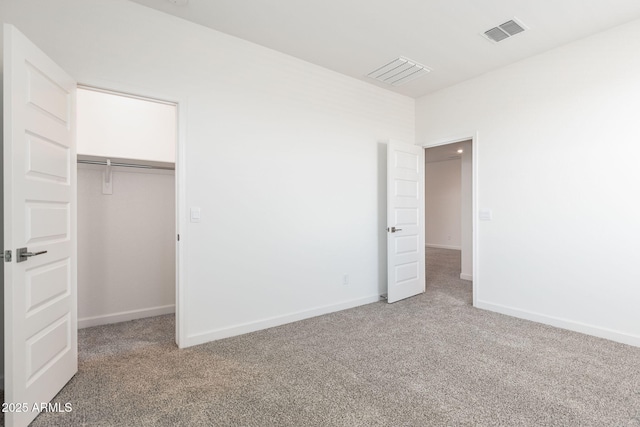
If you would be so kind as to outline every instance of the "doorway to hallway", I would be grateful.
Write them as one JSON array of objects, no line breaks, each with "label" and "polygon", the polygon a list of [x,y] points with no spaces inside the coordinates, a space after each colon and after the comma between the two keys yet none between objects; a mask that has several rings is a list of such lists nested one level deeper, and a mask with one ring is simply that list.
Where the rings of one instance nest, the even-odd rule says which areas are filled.
[{"label": "doorway to hallway", "polygon": [[445,249],[459,251],[460,257],[459,278],[464,280],[473,281],[473,216],[472,212],[473,198],[473,167],[472,163],[473,151],[473,141],[469,139],[428,148],[425,149],[425,243],[427,248]]}]

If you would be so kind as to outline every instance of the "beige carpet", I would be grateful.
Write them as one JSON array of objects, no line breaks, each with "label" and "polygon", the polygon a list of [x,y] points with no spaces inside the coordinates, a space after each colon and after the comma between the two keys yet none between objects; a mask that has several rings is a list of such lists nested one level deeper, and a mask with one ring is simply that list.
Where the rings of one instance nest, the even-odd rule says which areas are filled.
[{"label": "beige carpet", "polygon": [[640,426],[640,349],[472,308],[470,283],[458,279],[459,252],[432,248],[428,252],[428,286],[425,294],[390,305],[382,302],[271,329],[178,351],[173,342],[173,316],[164,316],[79,331],[80,371],[55,399],[58,403],[72,402],[72,414],[41,414],[32,425],[38,426],[468,426]]}]

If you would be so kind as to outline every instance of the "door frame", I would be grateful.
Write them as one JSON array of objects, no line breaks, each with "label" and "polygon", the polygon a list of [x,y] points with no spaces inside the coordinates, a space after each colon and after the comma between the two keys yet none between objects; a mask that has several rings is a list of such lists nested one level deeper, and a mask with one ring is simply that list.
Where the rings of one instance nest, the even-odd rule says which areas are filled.
[{"label": "door frame", "polygon": [[[472,273],[473,277],[472,282],[472,304],[475,308],[477,305],[480,286],[478,259],[479,252],[477,218],[478,207],[477,199],[478,193],[477,189],[478,181],[478,157],[479,135],[477,131],[462,134],[430,141],[420,144],[424,149],[466,141],[471,140],[472,147],[471,154],[471,165],[472,169],[471,173],[472,179],[471,189],[472,205]],[[421,231],[423,235],[423,239],[426,239],[426,226]]]},{"label": "door frame", "polygon": [[186,248],[188,240],[188,234],[186,206],[186,147],[187,99],[186,95],[180,94],[160,92],[154,90],[98,79],[78,79],[77,87],[85,89],[117,94],[150,101],[155,101],[175,104],[177,112],[176,122],[177,126],[176,137],[175,182],[176,232],[180,237],[176,244],[175,310],[175,343],[180,348],[187,347],[186,303],[187,287],[187,266]]}]

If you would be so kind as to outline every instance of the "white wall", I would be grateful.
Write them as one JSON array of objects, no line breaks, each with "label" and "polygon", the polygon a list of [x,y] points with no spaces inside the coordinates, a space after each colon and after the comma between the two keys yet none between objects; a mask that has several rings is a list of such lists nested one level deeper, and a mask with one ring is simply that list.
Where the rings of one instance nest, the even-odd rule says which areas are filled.
[{"label": "white wall", "polygon": [[492,209],[493,221],[478,221],[478,270],[473,280],[479,307],[527,318],[640,346],[639,286],[640,232],[640,183],[638,121],[640,106],[640,20],[630,23],[503,68],[417,100],[417,144],[479,134],[473,148],[478,157],[478,208]]},{"label": "white wall", "polygon": [[426,245],[432,247],[461,250],[461,158],[425,163],[425,223]]},{"label": "white wall", "polygon": [[175,163],[176,137],[176,105],[147,101],[124,96],[83,89],[77,89],[77,154],[114,158],[137,159]]},{"label": "white wall", "polygon": [[78,310],[79,328],[174,312],[175,299],[175,196],[173,171],[144,171],[128,168],[113,168],[113,195],[102,195],[102,182],[103,166],[78,165]]},{"label": "white wall", "polygon": [[[377,300],[381,278],[380,252],[385,250],[386,236],[380,235],[380,201],[387,197],[379,183],[379,140],[390,139],[414,141],[414,100],[209,29],[121,0],[12,0],[9,20],[82,83],[100,80],[188,98],[186,132],[186,205],[202,208],[202,222],[189,224],[186,231],[186,322],[188,345]],[[350,276],[349,286],[342,285],[343,273]]]}]

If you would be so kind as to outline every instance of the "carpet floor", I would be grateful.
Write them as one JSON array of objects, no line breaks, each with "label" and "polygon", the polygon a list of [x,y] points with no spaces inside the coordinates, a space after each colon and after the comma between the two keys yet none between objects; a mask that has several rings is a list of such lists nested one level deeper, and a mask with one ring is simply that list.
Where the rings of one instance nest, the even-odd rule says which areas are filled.
[{"label": "carpet floor", "polygon": [[79,330],[79,372],[53,401],[72,404],[72,413],[42,413],[32,426],[474,426],[640,426],[640,349],[471,307],[471,283],[459,279],[460,253],[452,250],[427,249],[427,293],[393,304],[377,303],[182,350],[175,348],[173,316],[164,316]]}]

